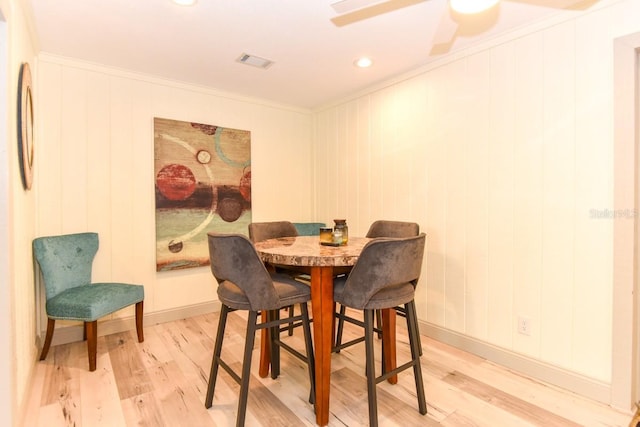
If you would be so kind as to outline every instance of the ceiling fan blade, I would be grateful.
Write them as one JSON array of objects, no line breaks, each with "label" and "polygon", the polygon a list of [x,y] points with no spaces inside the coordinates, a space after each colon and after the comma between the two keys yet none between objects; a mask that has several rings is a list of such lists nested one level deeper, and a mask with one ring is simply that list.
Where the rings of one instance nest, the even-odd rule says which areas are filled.
[{"label": "ceiling fan blade", "polygon": [[584,10],[599,2],[601,0],[506,0],[511,2],[528,4],[536,6],[541,6],[550,8],[570,10]]},{"label": "ceiling fan blade", "polygon": [[499,2],[493,6],[477,14],[467,14],[456,12],[450,7],[442,14],[441,20],[432,44],[431,54],[434,55],[448,53],[458,37],[475,37],[482,34],[495,25],[499,18],[500,14]]},{"label": "ceiling fan blade", "polygon": [[454,38],[459,26],[458,22],[454,20],[449,10],[445,10],[442,14],[433,42],[435,44],[447,43],[453,38]]},{"label": "ceiling fan blade", "polygon": [[452,17],[447,8],[442,14],[440,22],[436,31],[432,45],[431,55],[435,55],[447,53],[450,49],[457,36],[459,25]]},{"label": "ceiling fan blade", "polygon": [[366,7],[371,6],[376,3],[381,3],[387,0],[342,0],[331,4],[331,6],[337,14],[342,14]]},{"label": "ceiling fan blade", "polygon": [[566,7],[566,9],[571,10],[583,10],[587,9],[599,1],[600,0],[582,0],[570,6]]},{"label": "ceiling fan blade", "polygon": [[[366,6],[343,14],[330,19],[336,26],[340,27],[364,20],[409,6],[426,1],[427,0],[389,0],[377,3],[370,6]],[[360,3],[371,3],[371,0],[344,0],[341,2],[336,3],[332,6],[344,9],[345,5],[338,6],[339,3],[348,2],[347,7]]]}]

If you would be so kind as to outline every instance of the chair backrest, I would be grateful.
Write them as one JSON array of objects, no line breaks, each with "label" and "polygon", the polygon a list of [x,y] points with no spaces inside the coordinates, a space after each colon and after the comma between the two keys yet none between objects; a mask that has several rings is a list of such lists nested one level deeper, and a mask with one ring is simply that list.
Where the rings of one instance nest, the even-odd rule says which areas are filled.
[{"label": "chair backrest", "polygon": [[226,281],[232,282],[243,291],[248,299],[253,310],[266,310],[280,308],[280,299],[274,286],[272,278],[261,260],[252,243],[247,237],[241,234],[226,234],[208,233],[208,242],[210,258],[210,266],[213,275],[219,283]]},{"label": "chair backrest", "polygon": [[249,236],[250,240],[254,243],[274,238],[287,237],[294,237],[299,236],[295,226],[290,221],[274,221],[272,222],[253,222],[248,225]]},{"label": "chair backrest", "polygon": [[365,237],[373,238],[382,237],[387,237],[396,238],[417,236],[419,233],[419,224],[412,222],[395,221],[383,220],[379,220],[372,223]]},{"label": "chair backrest", "polygon": [[320,227],[326,227],[326,224],[321,222],[306,222],[304,223],[293,223],[296,229],[299,236],[315,236],[320,234]]},{"label": "chair backrest", "polygon": [[92,277],[92,264],[99,246],[98,233],[89,232],[56,236],[39,237],[33,240],[33,251],[43,276],[47,301],[67,289],[90,284]]},{"label": "chair backrest", "polygon": [[359,309],[365,308],[370,298],[384,288],[408,283],[412,283],[415,289],[421,272],[426,236],[422,233],[417,236],[402,238],[376,238],[368,242],[364,247],[357,261],[346,280],[342,298],[342,302],[351,307]]}]

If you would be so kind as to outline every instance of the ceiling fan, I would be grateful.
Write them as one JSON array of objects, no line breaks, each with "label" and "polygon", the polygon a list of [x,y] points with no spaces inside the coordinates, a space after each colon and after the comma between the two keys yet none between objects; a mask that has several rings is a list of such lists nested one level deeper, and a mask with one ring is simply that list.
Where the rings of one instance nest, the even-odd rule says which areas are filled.
[{"label": "ceiling fan", "polygon": [[[498,20],[500,3],[504,1],[514,2],[559,9],[570,10],[585,10],[600,0],[567,0],[563,1],[553,0],[495,0],[491,6],[480,13],[472,14],[456,12],[453,6],[454,0],[447,0],[448,13],[443,13],[433,44],[431,54],[447,53],[458,36],[470,36],[481,32],[491,27]],[[341,27],[430,0],[341,0],[330,4],[338,15],[330,20],[337,26]]]}]

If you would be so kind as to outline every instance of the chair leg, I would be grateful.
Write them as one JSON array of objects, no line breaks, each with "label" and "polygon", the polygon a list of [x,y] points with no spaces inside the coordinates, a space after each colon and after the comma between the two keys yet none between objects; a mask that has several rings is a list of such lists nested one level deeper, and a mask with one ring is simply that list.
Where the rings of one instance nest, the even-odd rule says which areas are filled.
[{"label": "chair leg", "polygon": [[242,370],[240,394],[239,399],[236,426],[240,427],[245,425],[246,408],[247,404],[250,379],[251,357],[255,340],[255,336],[257,328],[257,320],[258,312],[254,311],[249,311],[249,317],[248,315],[246,338]]},{"label": "chair leg", "polygon": [[376,325],[379,332],[377,332],[377,335],[378,339],[382,339],[382,331],[381,333],[382,327],[382,317],[381,310],[377,310],[375,311],[376,321]]},{"label": "chair leg", "polygon": [[211,408],[214,394],[220,357],[227,317],[229,310],[226,305],[222,304],[215,343],[210,372],[207,393],[205,401],[205,408]]},{"label": "chair leg", "polygon": [[[341,345],[344,326],[344,321],[342,317],[339,317],[338,322],[336,333],[335,343],[335,347],[337,347]],[[346,313],[346,308],[345,306],[341,304],[340,307],[339,314],[343,317]],[[340,350],[336,350],[336,354],[340,352]]]},{"label": "chair leg", "polygon": [[89,365],[89,371],[96,371],[97,349],[97,320],[90,322],[85,322],[85,326],[87,335],[87,342]]},{"label": "chair leg", "polygon": [[367,385],[369,414],[369,423],[370,427],[378,427],[377,406],[376,379],[374,364],[373,325],[374,310],[364,310],[365,336],[366,358],[366,367]]},{"label": "chair leg", "polygon": [[427,409],[420,361],[419,336],[417,325],[417,316],[415,306],[415,302],[411,301],[405,305],[407,324],[413,367],[419,410],[420,414],[424,415],[427,413]]},{"label": "chair leg", "polygon": [[[280,346],[274,343],[279,340],[279,336],[280,325],[269,328],[270,343],[271,365],[271,378],[274,379],[278,378],[280,371]],[[268,321],[275,321],[279,319],[280,310],[270,310],[268,313]]]},{"label": "chair leg", "polygon": [[302,322],[305,344],[305,350],[306,350],[310,384],[310,392],[309,401],[311,404],[315,404],[315,360],[312,341],[308,311],[308,307],[306,303],[301,303],[300,306],[303,318]]},{"label": "chair leg", "polygon": [[[293,327],[294,329],[293,322],[289,324],[288,329],[288,336],[293,336]],[[289,318],[295,317],[294,316],[294,305],[290,305],[292,306],[289,306]]]},{"label": "chair leg", "polygon": [[138,340],[140,343],[144,341],[143,324],[143,307],[144,303],[145,302],[141,301],[137,303],[136,302],[135,308],[136,324],[136,328]]},{"label": "chair leg", "polygon": [[48,317],[47,329],[46,333],[45,340],[40,357],[40,360],[45,360],[47,355],[50,348],[51,343],[54,330],[55,323],[55,319],[49,318]]},{"label": "chair leg", "polygon": [[[417,338],[419,351],[419,355],[422,356],[423,354],[420,333],[417,320],[415,324],[416,328]],[[406,317],[406,308],[404,308],[399,306],[395,308],[395,309],[398,314],[404,317]]]}]

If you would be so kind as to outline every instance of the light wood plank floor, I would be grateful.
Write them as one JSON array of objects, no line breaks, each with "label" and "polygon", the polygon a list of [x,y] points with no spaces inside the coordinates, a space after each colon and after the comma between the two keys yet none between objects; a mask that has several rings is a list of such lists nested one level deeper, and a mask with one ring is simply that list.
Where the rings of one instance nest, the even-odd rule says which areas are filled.
[{"label": "light wood plank floor", "polygon": [[[206,411],[204,403],[218,314],[214,313],[146,327],[144,343],[137,343],[135,330],[98,338],[97,371],[89,373],[85,343],[80,342],[52,347],[46,361],[38,363],[31,391],[25,426],[235,426],[238,386],[225,371],[220,370],[212,409]],[[410,370],[400,373],[398,385],[382,383],[377,386],[380,426],[628,426],[632,415],[618,412],[606,406],[527,378],[482,359],[422,336],[422,366],[429,413],[425,417],[418,414],[413,377]],[[312,408],[307,402],[309,387],[304,364],[283,350],[281,358],[281,376],[276,380],[258,378],[259,335],[254,352],[247,418],[247,426],[313,426],[315,418]],[[358,344],[333,355],[332,362],[330,426],[368,426],[367,397],[364,375],[364,344]],[[223,356],[239,370],[244,341],[245,317],[237,312],[229,316]],[[398,326],[398,364],[408,359],[408,347],[405,329]],[[299,327],[293,337],[287,338],[297,348],[304,349]],[[347,323],[344,336],[358,336],[360,329]]]}]

